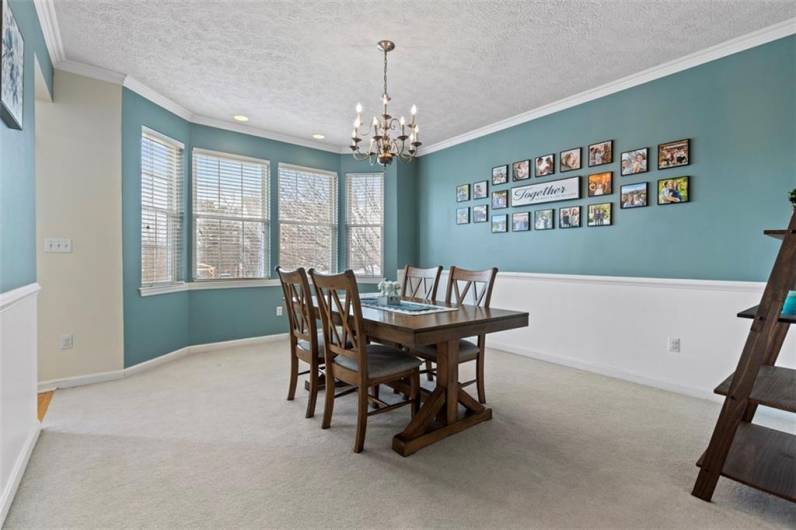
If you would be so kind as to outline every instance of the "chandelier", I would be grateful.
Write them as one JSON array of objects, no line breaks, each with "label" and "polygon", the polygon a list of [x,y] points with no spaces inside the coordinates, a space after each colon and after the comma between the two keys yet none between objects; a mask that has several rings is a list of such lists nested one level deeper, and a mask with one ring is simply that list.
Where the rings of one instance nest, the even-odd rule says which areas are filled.
[{"label": "chandelier", "polygon": [[[419,139],[419,128],[416,122],[417,109],[414,104],[411,108],[411,123],[407,124],[405,118],[396,119],[389,114],[388,105],[391,100],[387,87],[387,54],[395,48],[395,43],[388,40],[378,41],[378,48],[384,53],[384,87],[382,101],[383,108],[381,116],[374,116],[370,127],[364,126],[361,118],[362,106],[359,102],[356,106],[356,118],[353,125],[352,138],[350,147],[355,160],[369,160],[372,165],[375,161],[384,166],[388,166],[396,156],[402,160],[409,161],[413,160],[421,143]],[[367,151],[362,151],[359,144],[367,134],[371,134],[370,140]],[[394,136],[400,129],[400,134]]]}]

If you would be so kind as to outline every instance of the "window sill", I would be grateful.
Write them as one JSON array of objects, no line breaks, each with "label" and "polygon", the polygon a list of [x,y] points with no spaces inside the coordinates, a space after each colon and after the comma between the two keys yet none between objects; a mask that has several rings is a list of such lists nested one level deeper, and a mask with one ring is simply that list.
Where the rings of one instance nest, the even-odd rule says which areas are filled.
[{"label": "window sill", "polygon": [[143,297],[187,291],[239,288],[251,288],[280,286],[279,279],[253,279],[251,280],[229,280],[207,281],[182,282],[173,284],[157,286],[143,287],[139,288],[140,295]]},{"label": "window sill", "polygon": [[369,277],[361,276],[356,276],[356,279],[357,283],[364,284],[378,284],[385,278],[379,277],[373,277],[367,276]]}]

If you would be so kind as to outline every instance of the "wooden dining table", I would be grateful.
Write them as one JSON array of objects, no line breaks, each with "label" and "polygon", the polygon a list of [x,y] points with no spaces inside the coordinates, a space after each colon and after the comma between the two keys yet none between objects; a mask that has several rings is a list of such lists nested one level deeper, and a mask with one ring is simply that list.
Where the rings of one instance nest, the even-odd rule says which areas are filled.
[{"label": "wooden dining table", "polygon": [[[402,432],[394,436],[392,446],[394,450],[403,456],[408,456],[427,446],[492,418],[492,409],[484,406],[463,389],[459,381],[459,340],[479,335],[520,328],[528,326],[529,316],[527,312],[463,305],[457,307],[440,302],[433,304],[454,309],[426,314],[407,314],[390,311],[386,309],[362,306],[365,332],[371,341],[394,343],[412,349],[421,345],[436,345],[437,353],[436,388],[429,394],[424,395],[420,409]],[[428,304],[427,301],[404,297],[405,301]],[[459,405],[464,407],[460,414]]]}]

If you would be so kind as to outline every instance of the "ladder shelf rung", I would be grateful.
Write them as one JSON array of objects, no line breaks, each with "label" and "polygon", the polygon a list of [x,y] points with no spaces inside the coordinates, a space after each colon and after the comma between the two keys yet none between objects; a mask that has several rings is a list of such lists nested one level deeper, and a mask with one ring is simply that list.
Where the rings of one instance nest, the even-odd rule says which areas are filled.
[{"label": "ladder shelf rung", "polygon": [[[766,406],[796,413],[796,370],[779,366],[762,366],[759,371],[749,399],[753,402]],[[732,373],[713,391],[717,394],[724,395],[728,394],[733,375]]]},{"label": "ladder shelf rung", "polygon": [[[756,315],[759,306],[755,306],[740,312],[737,315],[738,317],[743,318],[754,319]],[[796,315],[781,314],[778,321],[791,324],[796,323]]]}]

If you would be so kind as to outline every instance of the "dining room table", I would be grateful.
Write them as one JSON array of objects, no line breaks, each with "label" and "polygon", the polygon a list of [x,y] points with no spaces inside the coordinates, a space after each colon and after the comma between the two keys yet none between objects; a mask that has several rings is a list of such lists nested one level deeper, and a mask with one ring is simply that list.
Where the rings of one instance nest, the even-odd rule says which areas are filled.
[{"label": "dining room table", "polygon": [[434,390],[423,392],[421,406],[404,430],[393,437],[392,449],[403,456],[409,456],[421,449],[492,418],[492,409],[480,403],[465,390],[459,381],[459,341],[480,335],[527,327],[529,323],[529,316],[527,312],[467,305],[454,305],[436,301],[431,302],[402,296],[401,304],[420,309],[413,311],[401,310],[401,305],[375,304],[364,294],[361,303],[364,329],[369,341],[397,344],[410,350],[422,345],[435,345],[437,350],[437,365]]}]

